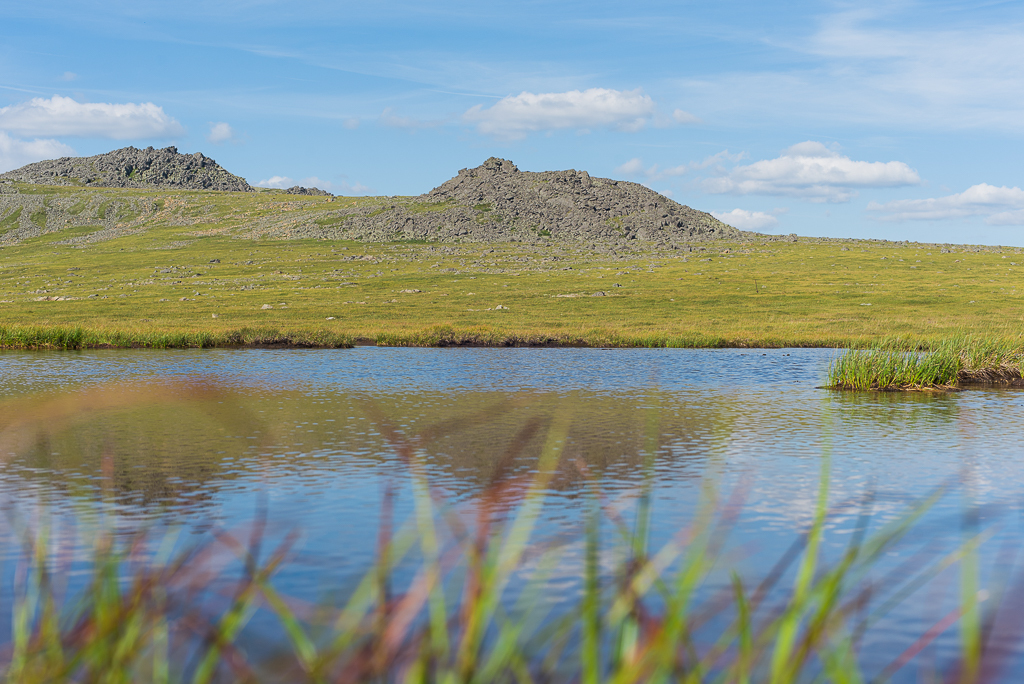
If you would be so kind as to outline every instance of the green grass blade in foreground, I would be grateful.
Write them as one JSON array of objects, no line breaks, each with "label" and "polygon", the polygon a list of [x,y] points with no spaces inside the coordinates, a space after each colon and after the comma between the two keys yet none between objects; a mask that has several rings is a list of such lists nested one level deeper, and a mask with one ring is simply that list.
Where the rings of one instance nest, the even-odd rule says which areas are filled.
[{"label": "green grass blade in foreground", "polygon": [[815,515],[796,580],[794,594],[780,625],[771,664],[771,684],[787,684],[793,681],[802,663],[793,657],[797,633],[809,607],[808,599],[810,595],[816,569],[818,549],[821,543],[827,509],[830,460],[826,454],[821,460],[821,478]]},{"label": "green grass blade in foreground", "polygon": [[484,634],[493,619],[510,578],[519,565],[542,509],[549,483],[556,470],[569,428],[567,417],[557,414],[549,429],[538,466],[537,474],[530,485],[508,530],[485,562],[478,599],[469,615],[457,655],[457,671],[464,681],[471,678]]},{"label": "green grass blade in foreground", "polygon": [[580,654],[581,655],[582,684],[598,684],[601,678],[602,662],[600,605],[602,601],[599,573],[600,539],[600,509],[595,497],[589,505],[586,526],[585,559],[585,571],[581,619],[582,623],[581,628],[582,634]]}]

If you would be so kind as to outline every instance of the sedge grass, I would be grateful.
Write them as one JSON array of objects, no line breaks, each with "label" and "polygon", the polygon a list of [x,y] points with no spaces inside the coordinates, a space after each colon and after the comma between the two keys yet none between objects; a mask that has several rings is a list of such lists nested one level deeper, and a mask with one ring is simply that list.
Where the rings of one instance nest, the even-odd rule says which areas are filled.
[{"label": "sedge grass", "polygon": [[[415,512],[410,520],[392,530],[390,504],[385,504],[376,561],[342,605],[307,606],[276,589],[273,576],[286,564],[296,537],[288,535],[268,553],[261,553],[266,525],[262,516],[246,531],[216,531],[205,543],[156,554],[144,533],[125,539],[102,533],[95,538],[86,586],[72,598],[64,598],[46,529],[22,530],[23,553],[16,587],[12,642],[0,652],[0,670],[10,682],[272,682],[617,682],[762,683],[766,684],[886,682],[953,623],[976,610],[973,595],[877,672],[864,669],[862,648],[870,629],[950,566],[963,565],[966,585],[974,593],[978,546],[992,533],[968,527],[963,545],[948,555],[892,570],[881,581],[873,575],[880,561],[910,535],[942,491],[912,505],[902,517],[868,534],[866,502],[860,526],[838,558],[829,560],[822,551],[830,516],[828,458],[822,458],[822,477],[813,521],[765,576],[716,580],[729,571],[725,540],[742,506],[741,493],[722,503],[710,482],[691,523],[658,548],[650,547],[651,477],[641,489],[633,523],[593,484],[580,539],[553,541],[539,538],[537,527],[566,428],[556,422],[549,430],[538,475],[493,481],[473,513],[462,513],[432,486],[410,443],[398,444],[413,481]],[[1019,629],[1002,626],[995,599],[990,610],[962,623],[960,655],[943,666],[963,684],[994,682],[1020,638]],[[252,649],[245,644],[244,628],[257,613],[276,618],[281,647]],[[552,571],[570,554],[573,543],[582,545],[583,575],[577,596],[565,597],[564,583],[552,580]],[[223,554],[236,558],[237,577],[224,589],[216,611],[205,608],[206,584],[224,571]]]},{"label": "sedge grass", "polygon": [[930,346],[908,343],[902,340],[884,340],[869,349],[849,349],[830,363],[827,386],[837,389],[868,390],[935,390],[954,389],[965,384],[1019,384],[1024,378],[1024,343],[1018,338],[988,338],[976,336],[961,335]]},{"label": "sedge grass", "polygon": [[335,348],[351,348],[355,342],[345,333],[320,329],[285,331],[269,327],[231,329],[213,332],[205,330],[179,331],[143,330],[127,330],[115,328],[93,328],[80,326],[0,325],[0,349],[34,350],[39,349],[62,350],[96,348],[147,348],[156,349],[252,346],[273,346]]}]

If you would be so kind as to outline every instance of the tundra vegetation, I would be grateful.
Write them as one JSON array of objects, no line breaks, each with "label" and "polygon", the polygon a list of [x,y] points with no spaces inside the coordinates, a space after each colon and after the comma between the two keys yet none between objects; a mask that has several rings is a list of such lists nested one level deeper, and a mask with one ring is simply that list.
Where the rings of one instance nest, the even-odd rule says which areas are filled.
[{"label": "tundra vegetation", "polygon": [[1022,319],[1020,277],[1024,256],[1018,248],[742,235],[740,240],[660,243],[641,240],[566,242],[531,236],[530,241],[472,242],[466,239],[367,242],[346,239],[344,224],[324,233],[340,206],[421,209],[419,198],[335,198],[264,191],[241,193],[63,187],[8,183],[0,201],[0,347],[57,348],[92,346],[199,346],[239,344],[520,345],[648,346],[652,347],[795,346],[868,347],[885,339],[907,348],[927,350],[947,339],[971,335],[997,340],[1019,340]]}]

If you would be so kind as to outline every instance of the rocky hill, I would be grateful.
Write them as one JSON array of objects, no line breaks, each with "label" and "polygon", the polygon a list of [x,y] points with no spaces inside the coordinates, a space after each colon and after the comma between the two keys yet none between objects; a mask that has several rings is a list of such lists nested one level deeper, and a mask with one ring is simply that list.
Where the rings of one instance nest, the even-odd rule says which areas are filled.
[{"label": "rocky hill", "polygon": [[479,167],[461,170],[458,175],[424,195],[379,206],[370,204],[328,212],[337,222],[332,226],[328,216],[322,216],[305,231],[319,237],[343,236],[358,239],[383,240],[406,239],[483,241],[560,241],[621,242],[633,240],[666,244],[722,239],[739,240],[748,235],[703,212],[687,207],[636,183],[592,177],[585,171],[522,172],[509,160],[490,158]]},{"label": "rocky hill", "polygon": [[125,188],[208,190],[252,192],[252,188],[244,179],[228,172],[214,160],[200,153],[180,154],[174,146],[162,149],[126,147],[107,153],[90,157],[66,157],[34,163],[0,175],[0,179],[38,184]]},{"label": "rocky hill", "polygon": [[[173,148],[161,150],[128,148],[95,157],[62,159],[34,164],[0,176],[0,247],[49,233],[68,231],[67,244],[86,244],[169,225],[195,231],[210,223],[239,237],[279,239],[314,239],[376,241],[571,243],[614,249],[635,246],[677,247],[687,243],[751,239],[755,234],[742,232],[704,213],[678,203],[636,183],[591,177],[586,171],[521,172],[511,161],[492,158],[475,168],[465,170],[426,194],[412,197],[334,197],[320,189],[295,187],[287,190],[254,189],[201,154],[181,155]],[[161,191],[181,189],[245,190],[225,203],[202,193],[170,196]],[[90,187],[147,188],[150,192],[91,192]],[[24,182],[74,187],[22,192]]]}]

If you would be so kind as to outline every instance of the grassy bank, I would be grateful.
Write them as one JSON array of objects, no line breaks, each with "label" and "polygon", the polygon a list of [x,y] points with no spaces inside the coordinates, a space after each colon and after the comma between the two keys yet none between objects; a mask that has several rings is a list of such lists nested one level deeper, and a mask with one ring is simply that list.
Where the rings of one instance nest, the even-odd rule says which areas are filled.
[{"label": "grassy bank", "polygon": [[884,340],[870,348],[847,350],[830,364],[828,386],[837,389],[895,391],[930,390],[948,390],[971,385],[1024,385],[1024,343],[1020,338],[1000,339],[958,336],[929,346],[910,344],[896,340]]},{"label": "grassy bank", "polygon": [[[262,194],[158,193],[143,191],[91,190],[112,207],[125,192],[159,210],[117,219],[105,218],[110,228],[50,222],[36,236],[0,244],[0,324],[10,327],[82,328],[90,337],[126,340],[154,335],[225,338],[242,329],[274,329],[303,337],[316,331],[383,344],[585,344],[601,346],[866,346],[886,336],[902,336],[933,343],[962,334],[1016,337],[1024,326],[1019,272],[1024,265],[1021,249],[801,238],[795,243],[766,238],[740,243],[708,243],[689,245],[591,244],[361,243],[345,240],[343,227],[331,232],[331,239],[293,239],[286,226],[316,225],[317,216],[344,201]],[[285,227],[268,232],[255,229],[268,221]],[[54,194],[87,192],[65,187]],[[45,202],[57,203],[37,187]]]},{"label": "grassy bank", "polygon": [[242,328],[235,330],[204,331],[200,330],[171,332],[149,329],[91,328],[72,325],[0,325],[0,349],[38,350],[42,349],[59,350],[99,348],[150,348],[155,349],[254,346],[272,346],[334,348],[349,348],[355,345],[352,338],[340,332],[323,330],[283,331],[272,328]]}]

